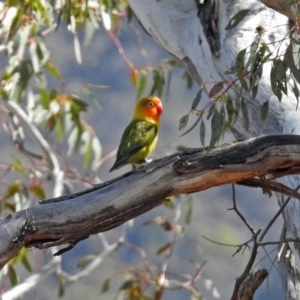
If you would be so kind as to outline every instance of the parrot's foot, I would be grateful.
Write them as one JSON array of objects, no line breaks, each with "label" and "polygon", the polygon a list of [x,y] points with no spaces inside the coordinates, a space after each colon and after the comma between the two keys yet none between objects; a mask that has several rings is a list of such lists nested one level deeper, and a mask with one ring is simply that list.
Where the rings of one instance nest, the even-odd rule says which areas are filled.
[{"label": "parrot's foot", "polygon": [[134,164],[132,164],[132,170],[134,171],[144,166],[144,165],[149,163],[152,162],[153,159],[149,158],[148,159],[146,158],[142,160],[138,163]]}]

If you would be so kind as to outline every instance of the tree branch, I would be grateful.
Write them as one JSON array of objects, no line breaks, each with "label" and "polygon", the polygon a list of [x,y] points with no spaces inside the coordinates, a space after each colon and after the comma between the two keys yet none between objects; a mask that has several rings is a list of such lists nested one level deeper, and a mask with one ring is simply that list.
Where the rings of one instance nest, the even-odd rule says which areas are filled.
[{"label": "tree branch", "polygon": [[241,181],[258,176],[281,172],[283,176],[288,169],[300,166],[300,136],[292,135],[279,135],[262,137],[241,142],[223,145],[206,154],[202,149],[189,149],[179,154],[171,155],[147,165],[139,169],[85,191],[76,194],[50,199],[39,206],[27,209],[8,216],[0,221],[0,267],[4,266],[23,246],[30,247],[47,248],[59,245],[73,244],[84,239],[93,234],[109,230],[159,205],[164,201],[165,197],[204,190],[212,187]]}]

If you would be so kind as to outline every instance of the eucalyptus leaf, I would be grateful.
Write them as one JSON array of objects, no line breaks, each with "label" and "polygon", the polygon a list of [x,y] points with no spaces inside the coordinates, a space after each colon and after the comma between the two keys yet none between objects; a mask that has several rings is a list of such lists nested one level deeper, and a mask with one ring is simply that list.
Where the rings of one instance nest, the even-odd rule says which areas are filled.
[{"label": "eucalyptus leaf", "polygon": [[232,17],[229,22],[225,28],[225,30],[229,30],[235,28],[251,11],[247,9],[242,9],[244,10],[241,10]]}]

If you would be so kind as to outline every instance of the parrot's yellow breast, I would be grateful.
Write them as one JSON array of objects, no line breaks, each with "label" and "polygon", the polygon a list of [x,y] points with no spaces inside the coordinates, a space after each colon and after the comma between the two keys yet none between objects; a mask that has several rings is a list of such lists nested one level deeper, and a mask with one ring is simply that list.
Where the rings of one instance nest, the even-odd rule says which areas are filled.
[{"label": "parrot's yellow breast", "polygon": [[139,163],[150,155],[154,150],[156,146],[158,138],[158,135],[157,135],[150,144],[146,146],[141,149],[135,154],[130,157],[127,162],[131,164],[137,164]]}]

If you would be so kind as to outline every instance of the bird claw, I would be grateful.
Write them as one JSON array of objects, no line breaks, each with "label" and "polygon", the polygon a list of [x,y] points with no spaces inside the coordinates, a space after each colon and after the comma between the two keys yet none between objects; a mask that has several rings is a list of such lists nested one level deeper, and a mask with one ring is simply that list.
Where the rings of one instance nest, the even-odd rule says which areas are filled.
[{"label": "bird claw", "polygon": [[138,163],[136,164],[132,164],[132,171],[134,171],[144,166],[144,165],[149,163],[153,161],[153,159],[149,158],[148,159],[146,158],[144,159]]}]

